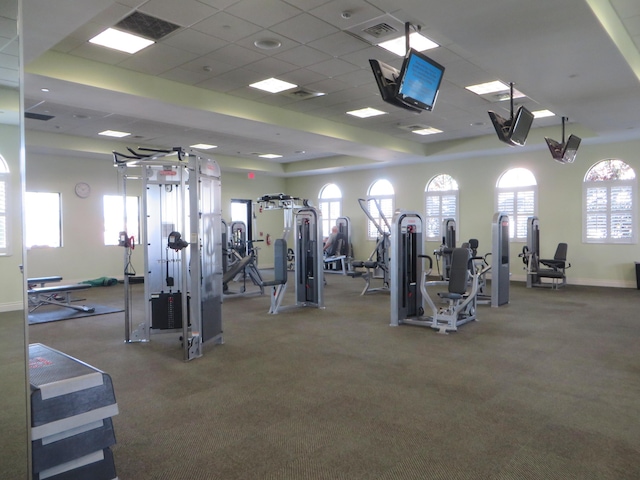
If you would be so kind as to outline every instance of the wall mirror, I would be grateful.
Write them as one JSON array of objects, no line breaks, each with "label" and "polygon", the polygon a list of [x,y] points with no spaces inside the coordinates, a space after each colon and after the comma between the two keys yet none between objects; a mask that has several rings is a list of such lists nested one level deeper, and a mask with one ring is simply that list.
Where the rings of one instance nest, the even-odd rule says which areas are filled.
[{"label": "wall mirror", "polygon": [[21,201],[24,184],[23,137],[21,89],[22,85],[20,44],[18,23],[19,13],[19,0],[0,0],[0,272],[0,372],[0,478],[10,479],[28,478],[29,465],[27,403],[27,357],[26,316],[23,304],[24,283],[20,269],[24,256],[22,237],[22,209]]}]

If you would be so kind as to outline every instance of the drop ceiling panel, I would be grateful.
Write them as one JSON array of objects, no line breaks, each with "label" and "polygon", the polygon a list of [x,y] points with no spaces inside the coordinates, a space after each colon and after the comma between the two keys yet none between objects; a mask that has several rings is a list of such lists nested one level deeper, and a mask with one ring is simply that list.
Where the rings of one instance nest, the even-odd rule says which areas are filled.
[{"label": "drop ceiling panel", "polygon": [[161,40],[161,43],[190,52],[197,55],[204,55],[221,48],[227,43],[223,40],[192,29],[184,29],[173,33],[166,38]]},{"label": "drop ceiling panel", "polygon": [[[356,0],[333,0],[309,11],[309,13],[343,30],[384,14],[384,11],[380,10],[369,3]],[[343,12],[347,12],[348,18],[343,17]]]},{"label": "drop ceiling panel", "polygon": [[340,31],[339,31],[309,43],[308,46],[337,57],[360,50],[365,49],[368,45],[352,36]]},{"label": "drop ceiling panel", "polygon": [[178,66],[186,62],[197,58],[197,55],[163,44],[155,44],[146,48],[138,54],[120,62],[119,66],[140,72],[152,75],[158,75]]},{"label": "drop ceiling panel", "polygon": [[280,0],[260,0],[260,8],[256,8],[256,4],[255,0],[241,0],[225,10],[231,14],[247,20],[257,25],[267,28],[273,25],[280,23],[298,15],[303,11],[291,5]]},{"label": "drop ceiling panel", "polygon": [[308,44],[308,43],[338,31],[335,27],[306,13],[304,13],[273,26],[271,30],[293,40],[302,44]]},{"label": "drop ceiling panel", "polygon": [[322,52],[304,45],[299,45],[280,53],[276,53],[275,57],[287,62],[303,67],[324,61],[332,58],[332,55]]},{"label": "drop ceiling panel", "polygon": [[149,0],[137,10],[141,12],[184,27],[190,26],[208,17],[217,13],[217,9],[196,0],[181,0],[177,2],[167,2],[164,0]]},{"label": "drop ceiling panel", "polygon": [[222,39],[228,42],[234,42],[260,31],[262,27],[224,12],[219,12],[193,25],[194,29],[203,33],[211,35]]}]

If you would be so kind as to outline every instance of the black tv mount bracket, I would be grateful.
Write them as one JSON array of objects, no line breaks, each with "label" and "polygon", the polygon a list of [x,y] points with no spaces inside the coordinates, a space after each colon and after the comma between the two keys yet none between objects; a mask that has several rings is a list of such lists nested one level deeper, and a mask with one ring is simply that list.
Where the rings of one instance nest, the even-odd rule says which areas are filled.
[{"label": "black tv mount bracket", "polygon": [[568,121],[568,117],[564,117],[563,115],[562,120],[562,145],[566,144],[565,143],[565,121]]},{"label": "black tv mount bracket", "polygon": [[515,83],[511,82],[509,83],[510,89],[510,121],[513,122],[514,118],[514,107],[513,96],[514,84]]},{"label": "black tv mount bracket", "polygon": [[410,22],[405,22],[405,41],[406,53],[407,53],[411,50],[410,43],[410,28],[413,27],[416,32],[420,32],[421,30],[421,26],[419,25],[413,25],[412,26]]}]

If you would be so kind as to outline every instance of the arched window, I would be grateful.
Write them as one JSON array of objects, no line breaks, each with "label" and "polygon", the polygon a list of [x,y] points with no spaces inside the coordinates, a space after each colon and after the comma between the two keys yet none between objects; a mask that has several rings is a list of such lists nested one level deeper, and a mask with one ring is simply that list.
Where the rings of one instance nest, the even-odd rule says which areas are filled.
[{"label": "arched window", "polygon": [[[373,218],[383,231],[388,232],[391,229],[386,227],[391,225],[394,209],[394,188],[388,180],[382,179],[373,183],[369,189],[368,194],[369,200],[367,206],[369,214]],[[368,239],[376,239],[380,234],[379,230],[373,222],[369,219],[368,224]]]},{"label": "arched window", "polygon": [[322,218],[322,230],[324,238],[331,233],[332,226],[336,225],[336,221],[341,215],[342,194],[340,188],[332,183],[326,185],[321,189],[319,197],[319,207]]},{"label": "arched window", "polygon": [[10,197],[9,192],[10,177],[8,165],[1,154],[0,157],[0,255],[9,255],[10,239],[9,228],[10,222],[8,217],[9,213],[9,207],[8,202]]},{"label": "arched window", "polygon": [[495,208],[496,206],[496,211],[506,213],[509,217],[510,239],[518,241],[526,241],[527,235],[527,218],[537,214],[537,183],[535,177],[532,172],[524,168],[514,168],[503,173],[497,183]]},{"label": "arched window", "polygon": [[425,187],[425,214],[426,236],[426,240],[440,240],[442,235],[441,230],[442,221],[446,218],[453,218],[458,225],[458,183],[449,175],[441,174],[432,178]]},{"label": "arched window", "polygon": [[585,175],[583,186],[583,241],[590,243],[616,243],[631,244],[637,242],[637,235],[635,226],[637,221],[636,210],[637,181],[634,170],[627,164],[621,160],[615,159],[607,159],[599,162],[592,166]]}]

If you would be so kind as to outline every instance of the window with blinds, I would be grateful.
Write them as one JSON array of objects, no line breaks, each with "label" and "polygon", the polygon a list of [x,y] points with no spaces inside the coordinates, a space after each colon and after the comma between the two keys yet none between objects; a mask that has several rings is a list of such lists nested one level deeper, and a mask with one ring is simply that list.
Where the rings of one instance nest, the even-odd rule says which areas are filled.
[{"label": "window with blinds", "polygon": [[631,244],[637,242],[637,235],[635,226],[637,219],[634,206],[636,202],[636,178],[633,169],[620,160],[609,159],[598,162],[587,172],[583,186],[583,208],[584,212],[583,223],[583,240],[587,243],[612,243]]},{"label": "window with blinds", "polygon": [[510,238],[517,241],[526,241],[527,237],[527,221],[528,217],[537,215],[537,184],[534,176],[529,170],[521,168],[515,168],[504,173],[501,177],[498,183],[496,199],[496,211],[507,214],[510,218],[509,227]]},{"label": "window with blinds", "polygon": [[453,218],[458,225],[458,183],[449,175],[442,174],[434,177],[429,181],[425,189],[425,232],[427,240],[440,240],[442,235],[441,231],[443,220],[447,218]]},{"label": "window with blinds", "polygon": [[[368,197],[367,208],[370,215],[385,233],[390,233],[390,227],[392,220],[394,209],[394,199],[395,193],[393,187],[389,181],[383,179],[377,181],[370,187]],[[369,219],[368,224],[368,238],[375,240],[381,233],[373,222]]]},{"label": "window with blinds", "polygon": [[328,184],[322,188],[319,197],[319,209],[321,213],[323,237],[327,237],[331,232],[332,227],[336,225],[336,221],[341,215],[342,194],[340,188],[334,184]]}]

